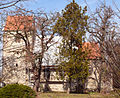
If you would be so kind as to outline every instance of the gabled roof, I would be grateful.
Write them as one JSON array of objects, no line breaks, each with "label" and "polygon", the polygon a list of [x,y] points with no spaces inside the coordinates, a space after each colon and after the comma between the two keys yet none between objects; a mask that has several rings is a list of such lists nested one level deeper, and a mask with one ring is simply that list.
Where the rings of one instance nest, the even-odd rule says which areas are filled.
[{"label": "gabled roof", "polygon": [[33,30],[33,26],[34,28],[33,23],[34,23],[33,18],[32,16],[8,16],[6,22],[6,24],[4,28],[4,31],[24,31],[22,30],[26,31],[30,31]]}]

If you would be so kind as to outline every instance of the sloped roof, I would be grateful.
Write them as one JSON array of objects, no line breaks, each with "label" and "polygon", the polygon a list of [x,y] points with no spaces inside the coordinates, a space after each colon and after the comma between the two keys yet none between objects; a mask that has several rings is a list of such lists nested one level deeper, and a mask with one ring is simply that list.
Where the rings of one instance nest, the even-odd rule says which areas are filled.
[{"label": "sloped roof", "polygon": [[86,42],[83,44],[83,48],[87,50],[88,52],[88,58],[91,59],[96,59],[101,57],[100,52],[100,48],[98,44],[96,43],[90,42]]},{"label": "sloped roof", "polygon": [[6,22],[6,24],[4,28],[4,31],[14,31],[21,30],[19,31],[27,30],[28,31],[33,30],[33,17],[31,16],[8,16]]}]

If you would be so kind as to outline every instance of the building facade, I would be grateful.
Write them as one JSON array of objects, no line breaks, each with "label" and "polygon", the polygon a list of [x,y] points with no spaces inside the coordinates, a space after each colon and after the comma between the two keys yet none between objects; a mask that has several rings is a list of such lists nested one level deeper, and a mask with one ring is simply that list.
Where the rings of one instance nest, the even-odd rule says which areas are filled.
[{"label": "building facade", "polygon": [[[33,87],[34,83],[33,75],[31,70],[31,66],[27,61],[26,50],[24,49],[28,48],[25,46],[28,46],[31,52],[32,51],[37,52],[39,48],[38,42],[37,38],[34,37],[34,26],[33,17],[29,16],[8,16],[4,30],[3,39],[3,73],[2,78],[5,83],[8,84],[14,83],[18,83],[26,85]],[[63,92],[67,90],[67,86],[68,84],[67,80],[62,80],[58,74],[57,73],[57,67],[55,63],[56,58],[55,53],[59,51],[58,49],[58,45],[59,47],[61,41],[61,37],[59,36],[55,36],[53,39],[54,42],[58,42],[55,44],[45,53],[43,62],[42,66],[41,81],[40,85],[42,89],[43,88],[48,89],[52,91],[59,91]],[[95,79],[99,79],[99,75],[97,71],[96,70],[96,65],[92,62],[95,60],[99,62],[100,55],[99,52],[99,48],[98,44],[93,43],[93,45],[90,43],[85,43],[84,46],[91,49],[91,53],[89,57],[90,61],[90,75],[87,80],[86,85],[86,89],[92,90],[96,90],[98,86],[97,80]],[[102,83],[102,88],[112,89],[112,79],[107,85],[103,80]],[[29,39],[21,40],[23,36],[28,36],[24,38],[28,38]],[[75,83],[72,83],[73,87],[72,89],[75,89]],[[98,62],[97,66],[101,66],[99,64]]]}]

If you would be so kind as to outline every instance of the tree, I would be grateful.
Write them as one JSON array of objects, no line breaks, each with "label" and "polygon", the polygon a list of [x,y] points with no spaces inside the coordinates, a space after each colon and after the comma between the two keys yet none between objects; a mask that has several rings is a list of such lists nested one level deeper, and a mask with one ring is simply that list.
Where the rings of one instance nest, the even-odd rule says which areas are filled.
[{"label": "tree", "polygon": [[72,2],[65,7],[65,10],[62,11],[62,16],[60,17],[55,25],[54,30],[54,32],[57,32],[61,37],[62,35],[62,43],[59,48],[59,56],[60,56],[58,64],[59,64],[59,71],[63,73],[64,71],[64,75],[67,76],[69,83],[68,92],[68,94],[71,88],[71,81],[75,81],[77,82],[77,86],[76,88],[78,93],[83,93],[85,81],[87,78],[89,73],[88,72],[88,64],[87,57],[86,59],[87,54],[86,50],[83,49],[83,43],[85,40],[85,36],[86,32],[87,22],[88,16],[86,14],[87,8],[85,7],[82,11],[82,9],[76,2],[75,4],[75,0],[72,1],[74,2]]},{"label": "tree", "polygon": [[[90,36],[92,40],[93,41],[99,44],[100,48],[101,60],[101,64],[102,62],[101,66],[97,66],[96,64],[96,67],[99,71],[98,90],[100,93],[101,89],[101,84],[103,80],[106,82],[111,81],[112,77],[112,75],[117,73],[117,71],[115,71],[115,69],[116,67],[119,73],[120,68],[119,70],[119,57],[118,55],[115,46],[116,48],[116,43],[120,36],[120,33],[117,32],[118,27],[116,22],[114,20],[115,14],[111,7],[105,6],[107,5],[102,4],[99,8],[97,8],[95,13],[92,16],[91,14],[90,22],[90,26],[89,30]],[[107,72],[109,74],[104,74]],[[119,44],[118,42],[117,46]]]},{"label": "tree", "polygon": [[18,3],[22,1],[26,1],[24,0],[1,0],[0,3],[0,9],[3,9],[8,8],[12,6],[14,6]]},{"label": "tree", "polygon": [[[118,4],[116,3],[116,1],[112,0],[113,6],[115,6],[116,9],[115,11],[115,15],[118,17],[118,19],[120,19],[120,8],[118,7]],[[117,10],[117,11],[116,11]]]},{"label": "tree", "polygon": [[55,23],[57,19],[57,15],[55,12],[54,14],[52,13],[49,15],[45,13],[41,14],[41,12],[37,14],[38,15],[34,17],[36,17],[36,23],[35,21],[36,25],[35,23],[36,31],[37,31],[36,34],[36,38],[38,39],[38,43],[36,44],[36,48],[38,51],[36,52],[36,56],[35,56],[37,61],[39,62],[35,65],[35,68],[33,68],[36,74],[35,79],[36,91],[38,91],[41,77],[41,72],[43,63],[46,62],[45,59],[46,58],[45,55],[51,46],[52,46],[58,42],[53,40],[53,39],[55,35],[55,32],[53,30],[53,26]]},{"label": "tree", "polygon": [[[54,36],[55,32],[52,31],[53,25],[56,20],[57,16],[55,13],[50,15],[47,14],[43,12],[39,11],[37,13],[29,11],[27,11],[24,9],[22,9],[18,8],[17,10],[12,12],[12,16],[8,16],[10,17],[9,19],[11,20],[7,20],[8,25],[5,27],[8,32],[7,35],[11,37],[11,39],[15,39],[7,42],[9,42],[13,43],[16,41],[22,45],[18,48],[20,49],[13,49],[15,50],[11,52],[14,54],[15,54],[19,52],[22,56],[17,59],[24,58],[24,61],[21,62],[26,62],[24,68],[26,67],[27,69],[31,70],[33,75],[34,88],[37,92],[38,91],[40,86],[41,72],[43,63],[46,62],[45,59],[45,55],[49,48],[57,42],[53,41]],[[13,44],[17,46],[19,45],[15,43],[15,44]],[[15,32],[10,32],[10,31],[14,31]],[[34,13],[34,17],[32,14]],[[10,47],[12,46],[7,46]],[[5,41],[7,41],[6,39]],[[9,49],[8,51],[10,51]],[[24,57],[23,55],[24,53]]]}]

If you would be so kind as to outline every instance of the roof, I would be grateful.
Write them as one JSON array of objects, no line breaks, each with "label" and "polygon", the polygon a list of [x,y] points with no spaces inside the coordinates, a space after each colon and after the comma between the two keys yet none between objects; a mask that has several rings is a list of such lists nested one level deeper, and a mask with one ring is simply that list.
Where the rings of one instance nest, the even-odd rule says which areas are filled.
[{"label": "roof", "polygon": [[15,31],[20,30],[21,31],[25,30],[29,31],[33,30],[33,17],[31,16],[8,16],[6,22],[6,24],[4,28],[4,31]]},{"label": "roof", "polygon": [[83,48],[87,50],[88,52],[88,58],[91,59],[97,59],[101,57],[100,53],[100,49],[98,43],[89,42],[85,42],[83,45]]}]

